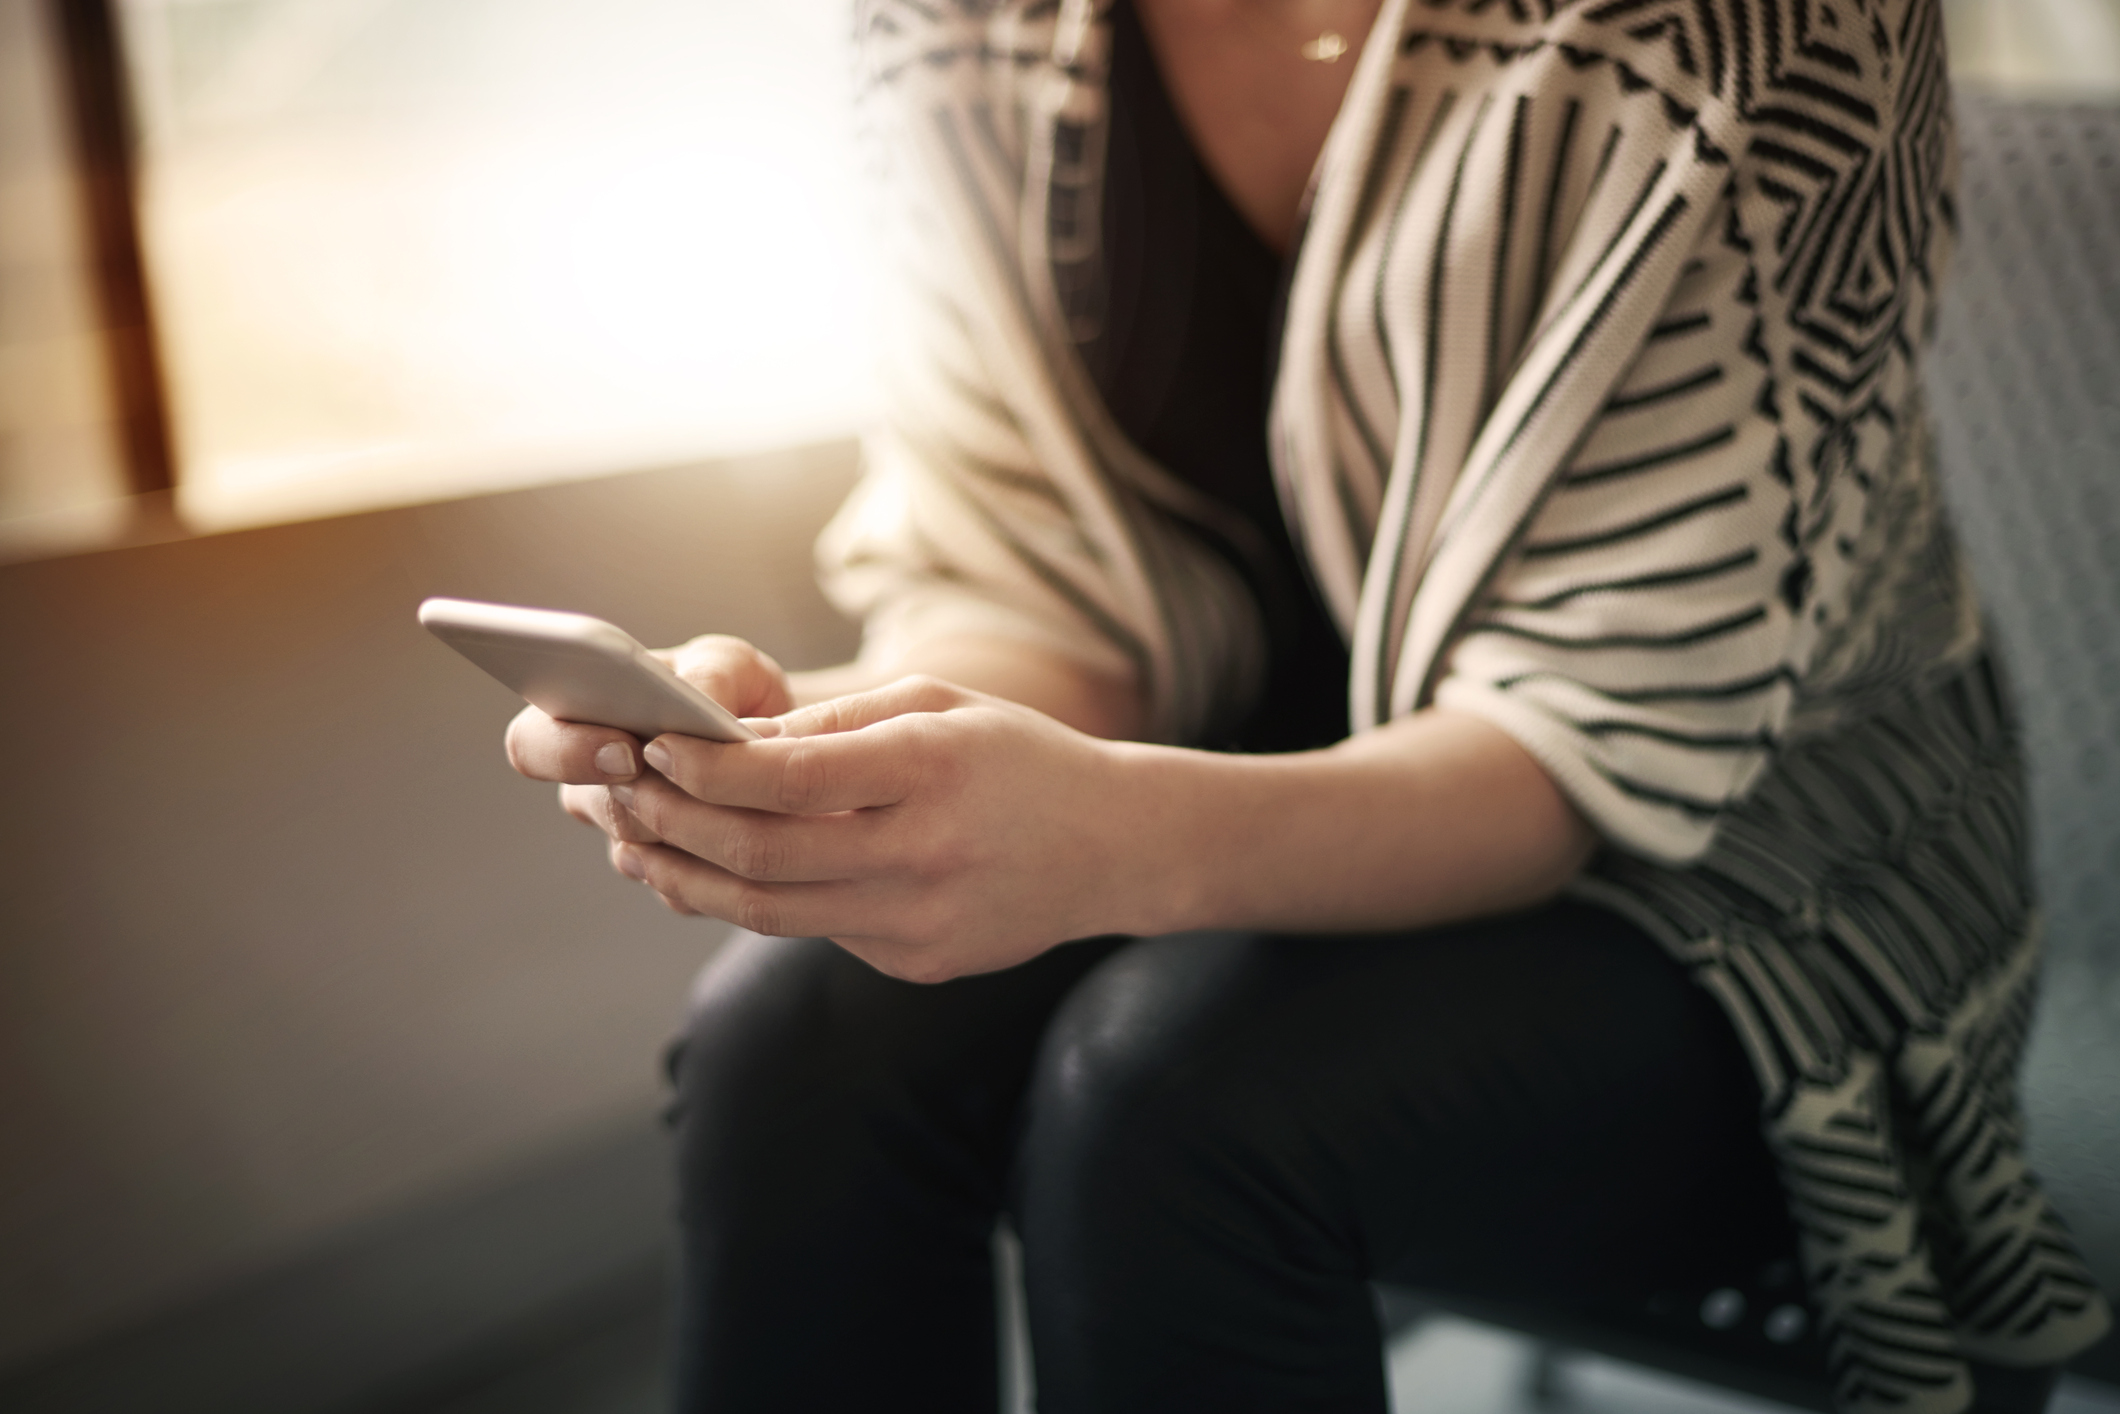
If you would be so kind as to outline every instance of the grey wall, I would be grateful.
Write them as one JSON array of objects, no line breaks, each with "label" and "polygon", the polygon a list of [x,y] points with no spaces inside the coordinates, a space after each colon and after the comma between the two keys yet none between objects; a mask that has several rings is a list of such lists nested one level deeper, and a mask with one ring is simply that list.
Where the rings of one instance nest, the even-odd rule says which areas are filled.
[{"label": "grey wall", "polygon": [[415,627],[413,605],[431,592],[576,608],[611,618],[652,644],[711,630],[744,634],[796,667],[837,659],[853,639],[811,586],[807,541],[852,479],[849,445],[0,567],[0,740],[8,784],[0,825],[0,1367],[18,1367],[331,1242],[338,1234],[653,1119],[656,1055],[716,929],[672,916],[605,866],[594,835],[557,812],[549,789],[513,777],[498,748],[513,699]]}]

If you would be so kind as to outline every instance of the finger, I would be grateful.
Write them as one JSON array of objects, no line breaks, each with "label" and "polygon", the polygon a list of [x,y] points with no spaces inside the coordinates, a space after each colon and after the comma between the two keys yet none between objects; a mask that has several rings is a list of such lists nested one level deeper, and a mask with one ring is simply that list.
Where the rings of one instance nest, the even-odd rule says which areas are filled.
[{"label": "finger", "polygon": [[612,788],[591,786],[561,785],[560,792],[562,807],[576,819],[602,831],[617,842],[660,843],[660,837],[648,827],[619,799],[613,796],[612,790],[624,791],[629,788],[622,783]]},{"label": "finger", "polygon": [[680,736],[659,737],[645,748],[646,762],[698,800],[791,814],[822,814],[898,803],[933,766],[930,721],[939,712],[979,700],[977,695],[937,679],[915,675],[872,691],[844,696],[783,715],[777,736],[728,751],[718,744]]},{"label": "finger", "polygon": [[876,689],[833,698],[789,712],[780,717],[781,736],[819,736],[850,732],[905,714],[941,712],[976,700],[976,694],[948,682],[925,675],[911,675]]},{"label": "finger", "polygon": [[600,828],[600,822],[595,815],[592,793],[598,788],[561,784],[558,789],[558,798],[561,808],[573,818],[582,824]]},{"label": "finger", "polygon": [[776,661],[745,640],[726,635],[707,635],[695,638],[669,653],[667,660],[678,674],[739,717],[777,715],[790,707],[785,673]]},{"label": "finger", "polygon": [[872,885],[847,881],[764,884],[739,878],[724,869],[666,845],[627,845],[614,846],[613,861],[620,872],[695,912],[719,918],[765,936],[798,937],[856,933],[864,914],[872,920],[876,904]]},{"label": "finger", "polygon": [[[674,896],[657,892],[657,898],[669,910],[684,916],[701,916],[698,911]],[[613,841],[611,847],[611,856],[614,869],[623,876],[638,882],[643,882],[622,864],[619,851],[626,847],[621,842]]]},{"label": "finger", "polygon": [[[637,867],[625,859],[625,849],[638,848],[614,838],[611,844],[611,866],[619,875],[637,884],[647,884],[647,880],[641,879]],[[668,895],[649,883],[649,889],[672,914],[684,914],[689,918],[700,916],[700,910],[673,895]]]},{"label": "finger", "polygon": [[813,737],[779,737],[732,745],[680,736],[659,736],[644,749],[647,762],[696,801],[794,815],[817,815],[896,804],[947,761],[932,740],[934,715],[897,717],[863,730]]},{"label": "finger", "polygon": [[535,707],[526,707],[509,723],[504,744],[513,769],[532,779],[577,784],[602,784],[633,779],[641,769],[640,748],[636,738],[615,728],[559,721]]},{"label": "finger", "polygon": [[642,835],[638,842],[664,842],[744,879],[761,882],[813,882],[873,877],[903,866],[905,832],[897,822],[873,813],[789,814],[700,802],[652,773],[635,782],[609,788],[619,810]]}]

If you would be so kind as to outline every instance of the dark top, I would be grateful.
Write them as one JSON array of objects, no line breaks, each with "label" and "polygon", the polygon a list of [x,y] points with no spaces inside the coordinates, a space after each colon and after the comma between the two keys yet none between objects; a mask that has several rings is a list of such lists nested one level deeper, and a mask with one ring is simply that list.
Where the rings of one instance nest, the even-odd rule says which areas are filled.
[{"label": "dark top", "polygon": [[1253,710],[1205,745],[1244,751],[1289,751],[1328,744],[1347,736],[1347,650],[1312,585],[1281,514],[1268,453],[1267,414],[1281,318],[1284,263],[1244,220],[1199,160],[1172,106],[1132,5],[1116,7],[1110,89],[1112,109],[1103,209],[1102,317],[1080,347],[1089,369],[1119,426],[1140,449],[1177,477],[1223,502],[1251,522],[1268,548],[1264,561],[1216,541],[1250,586],[1267,621],[1269,658],[1266,689]]}]

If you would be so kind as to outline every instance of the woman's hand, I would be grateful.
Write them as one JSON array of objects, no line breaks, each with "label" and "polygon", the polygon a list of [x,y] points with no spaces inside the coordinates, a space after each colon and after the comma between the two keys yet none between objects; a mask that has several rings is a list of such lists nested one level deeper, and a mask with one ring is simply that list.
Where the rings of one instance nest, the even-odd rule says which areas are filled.
[{"label": "woman's hand", "polygon": [[1502,729],[1476,715],[1431,708],[1320,751],[1248,757],[1136,744],[1085,733],[1132,731],[1142,710],[1129,683],[1099,679],[1010,643],[958,642],[926,662],[1008,694],[998,698],[925,675],[875,687],[864,665],[789,678],[766,656],[739,640],[710,637],[673,654],[681,672],[741,714],[782,713],[755,723],[764,739],[730,745],[667,735],[646,746],[616,729],[555,722],[532,708],[510,726],[509,756],[526,775],[561,782],[568,812],[609,834],[614,867],[649,884],[677,912],[714,915],[767,934],[828,935],[888,974],[924,982],[1008,967],[1072,937],[1210,928],[1321,932],[1409,929],[1527,907],[1554,895],[1588,859],[1596,836],[1538,761]]},{"label": "woman's hand", "polygon": [[778,736],[735,745],[667,735],[648,744],[645,759],[655,772],[609,787],[608,823],[614,867],[650,886],[678,911],[712,915],[767,935],[826,935],[890,975],[926,982],[1012,966],[1066,939],[1118,931],[1154,931],[1158,870],[1144,842],[1155,838],[1158,811],[1148,774],[1120,759],[1138,750],[1091,738],[1028,708],[926,677],[805,707],[780,719]]},{"label": "woman's hand", "polygon": [[[613,813],[603,787],[636,779],[642,770],[641,742],[617,728],[559,721],[534,707],[525,707],[510,724],[504,739],[509,760],[517,771],[534,779],[562,783],[561,804],[575,818],[603,829],[632,828]],[[656,651],[676,672],[739,717],[773,718],[794,705],[788,676],[772,658],[745,641],[724,635],[707,635],[692,640],[676,649]]]}]

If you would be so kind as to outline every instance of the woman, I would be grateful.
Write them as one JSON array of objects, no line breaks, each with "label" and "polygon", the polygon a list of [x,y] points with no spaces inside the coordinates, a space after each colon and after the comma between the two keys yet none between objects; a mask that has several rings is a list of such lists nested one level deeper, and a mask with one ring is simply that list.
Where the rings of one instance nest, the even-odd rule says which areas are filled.
[{"label": "woman", "polygon": [[748,928],[708,969],[676,1068],[685,1229],[683,1408],[990,1408],[995,1388],[988,1233],[1005,1210],[1021,1235],[1042,1410],[1382,1409],[1373,1278],[1558,1303],[1634,1302],[1797,1251],[1843,1407],[1957,1412],[1975,1399],[1973,1364],[2047,1366],[2096,1339],[2106,1311],[2018,1155],[2013,1079],[2036,965],[2016,753],[1932,485],[1916,367],[1949,233],[1950,115],[1933,0],[1492,5],[1491,0],[995,0],[946,6],[874,0],[862,7],[863,70],[898,277],[890,424],[821,549],[828,590],[867,625],[857,663],[792,676],[736,640],[696,640],[683,669],[768,734],[738,747],[518,718],[509,749],[671,906]]}]

